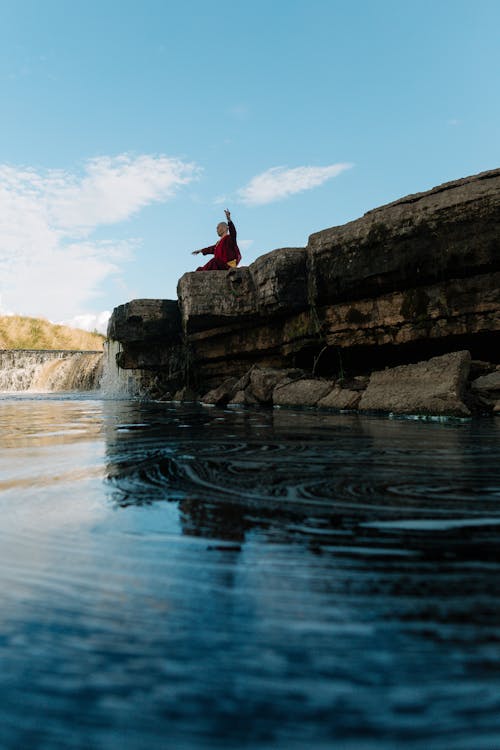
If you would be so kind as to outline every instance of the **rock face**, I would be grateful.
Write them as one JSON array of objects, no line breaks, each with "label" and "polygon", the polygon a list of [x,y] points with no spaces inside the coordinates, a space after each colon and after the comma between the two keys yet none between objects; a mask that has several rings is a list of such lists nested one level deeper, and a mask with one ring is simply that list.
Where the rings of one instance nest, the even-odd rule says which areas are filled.
[{"label": "rock face", "polygon": [[115,308],[110,320],[107,333],[108,340],[120,342],[120,350],[116,355],[116,363],[120,369],[138,371],[145,391],[156,397],[174,393],[185,384],[186,360],[185,346],[182,335],[180,311],[177,301],[149,299],[137,299]]},{"label": "rock face", "polygon": [[375,298],[398,291],[432,285],[445,279],[462,279],[481,273],[500,270],[498,248],[500,228],[500,170],[495,170],[442,185],[424,193],[409,196],[369,212],[362,218],[342,226],[322,231],[311,235],[309,242],[313,295],[316,305],[330,305],[332,301],[343,302],[369,297]]},{"label": "rock face", "polygon": [[[254,368],[254,380],[265,370],[269,382],[260,384],[266,393],[263,400],[257,382],[241,384],[228,400],[240,397],[246,403],[268,403],[280,377],[268,373],[299,368],[332,380],[353,375],[424,360],[458,350],[470,351],[474,360],[500,363],[500,169],[442,185],[370,211],[358,220],[311,235],[306,248],[282,248],[262,256],[249,266],[224,272],[187,273],[178,282],[178,301],[136,300],[114,310],[107,336],[121,342],[120,367],[155,371],[165,389],[190,386],[203,395],[231,376],[237,381]],[[330,399],[331,404],[355,404],[360,392],[355,388],[350,396],[332,388],[316,400]],[[375,380],[363,398],[375,388]]]}]

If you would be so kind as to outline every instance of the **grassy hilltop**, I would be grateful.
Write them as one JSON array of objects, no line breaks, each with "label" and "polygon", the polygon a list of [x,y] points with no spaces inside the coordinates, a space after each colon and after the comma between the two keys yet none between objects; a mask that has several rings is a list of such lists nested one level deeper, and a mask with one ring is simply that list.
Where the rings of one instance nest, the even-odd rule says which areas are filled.
[{"label": "grassy hilltop", "polygon": [[78,329],[74,329],[67,326],[54,324],[44,319],[25,317],[15,316],[0,316],[0,349],[34,349],[89,350],[101,350],[103,346],[104,336]]}]

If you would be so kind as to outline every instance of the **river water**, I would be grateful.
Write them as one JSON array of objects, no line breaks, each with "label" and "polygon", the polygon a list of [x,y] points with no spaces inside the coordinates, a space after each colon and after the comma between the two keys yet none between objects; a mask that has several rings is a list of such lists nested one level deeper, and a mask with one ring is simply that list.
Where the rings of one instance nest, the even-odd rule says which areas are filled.
[{"label": "river water", "polygon": [[500,746],[500,420],[429,422],[287,410],[245,410],[99,399],[96,394],[9,394],[0,395],[0,743],[2,749],[298,748],[492,750]]}]

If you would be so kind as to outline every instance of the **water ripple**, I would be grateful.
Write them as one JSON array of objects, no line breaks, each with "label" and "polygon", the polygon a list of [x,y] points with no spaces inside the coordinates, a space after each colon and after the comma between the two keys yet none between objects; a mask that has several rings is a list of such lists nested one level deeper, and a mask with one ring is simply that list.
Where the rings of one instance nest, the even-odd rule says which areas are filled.
[{"label": "water ripple", "polygon": [[500,745],[500,494],[498,422],[446,424],[303,413],[205,409],[125,402],[68,400],[3,400],[0,415],[0,587],[0,744],[2,750],[87,748],[139,750],[159,745],[188,748],[331,748],[491,749]]}]

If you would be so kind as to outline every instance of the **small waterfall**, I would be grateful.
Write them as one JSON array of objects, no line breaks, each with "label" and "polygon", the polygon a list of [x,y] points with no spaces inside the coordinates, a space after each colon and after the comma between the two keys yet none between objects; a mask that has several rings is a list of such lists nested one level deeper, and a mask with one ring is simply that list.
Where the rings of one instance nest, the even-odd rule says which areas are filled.
[{"label": "small waterfall", "polygon": [[126,370],[119,368],[116,362],[117,355],[121,350],[121,346],[119,342],[112,340],[107,340],[104,345],[103,366],[103,372],[100,384],[101,392],[104,397],[115,398],[124,398],[135,397],[141,395],[141,370]]},{"label": "small waterfall", "polygon": [[0,391],[33,391],[37,392],[68,391],[90,391],[98,388],[102,373],[103,357],[102,352],[90,352],[55,350],[0,350]]},{"label": "small waterfall", "polygon": [[106,341],[103,352],[90,352],[55,350],[0,350],[0,391],[17,392],[28,392],[87,391],[100,390],[103,397],[114,398],[127,398],[141,396],[142,370],[122,370],[116,363],[116,357],[122,347],[118,341]]}]

